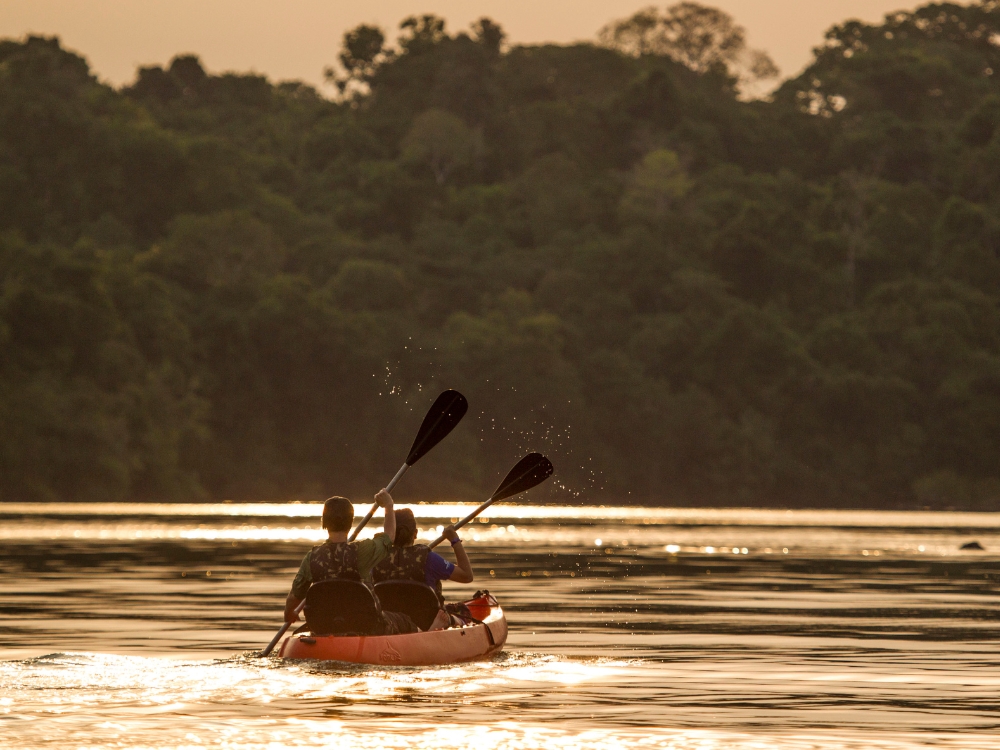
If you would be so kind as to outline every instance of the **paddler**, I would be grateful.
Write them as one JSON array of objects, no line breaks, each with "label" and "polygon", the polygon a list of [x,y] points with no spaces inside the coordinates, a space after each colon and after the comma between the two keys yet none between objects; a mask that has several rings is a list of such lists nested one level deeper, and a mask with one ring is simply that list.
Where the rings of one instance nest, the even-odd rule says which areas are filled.
[{"label": "paddler", "polygon": [[424,544],[416,544],[417,526],[411,509],[394,510],[395,529],[394,542],[388,556],[372,568],[372,578],[375,583],[390,580],[413,580],[425,584],[434,590],[442,607],[430,630],[445,628],[451,623],[450,617],[443,608],[442,580],[449,580],[459,583],[471,583],[474,579],[471,563],[460,538],[453,526],[447,526],[441,533],[449,540],[457,562],[451,564]]},{"label": "paddler", "polygon": [[[345,497],[331,497],[325,502],[322,517],[322,527],[328,531],[328,540],[305,554],[286,600],[284,615],[286,623],[298,621],[297,609],[314,582],[340,578],[363,582],[370,587],[372,583],[372,569],[389,556],[396,533],[396,518],[391,495],[384,489],[375,495],[375,502],[385,509],[384,530],[370,539],[350,543],[347,538],[353,524],[354,510],[352,503]],[[418,628],[408,616],[400,613],[382,612],[381,631],[370,635],[387,635],[416,632]]]}]

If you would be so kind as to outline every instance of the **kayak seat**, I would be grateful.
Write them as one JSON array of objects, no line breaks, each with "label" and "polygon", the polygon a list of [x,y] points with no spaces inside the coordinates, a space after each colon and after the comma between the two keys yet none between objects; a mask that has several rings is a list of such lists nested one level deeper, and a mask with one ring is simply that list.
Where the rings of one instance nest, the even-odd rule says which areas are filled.
[{"label": "kayak seat", "polygon": [[433,589],[425,584],[411,580],[390,580],[375,584],[375,593],[384,611],[400,612],[409,616],[421,630],[427,630],[433,622],[441,606],[437,595]]},{"label": "kayak seat", "polygon": [[308,589],[304,611],[309,630],[315,635],[328,635],[367,634],[379,632],[382,624],[381,613],[377,601],[369,588],[359,581],[340,579],[333,579],[315,583]]}]

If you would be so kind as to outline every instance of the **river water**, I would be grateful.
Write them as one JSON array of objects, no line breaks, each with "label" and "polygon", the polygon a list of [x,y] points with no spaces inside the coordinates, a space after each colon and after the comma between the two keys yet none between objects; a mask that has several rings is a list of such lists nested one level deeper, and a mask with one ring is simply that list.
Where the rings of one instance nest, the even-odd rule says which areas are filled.
[{"label": "river water", "polygon": [[[318,504],[199,505],[0,504],[0,748],[466,748],[674,748],[681,750],[1000,748],[1000,514],[656,509],[495,506],[489,517],[462,532],[478,575],[472,586],[445,585],[448,598],[488,587],[507,611],[511,634],[503,654],[485,663],[427,668],[367,668],[334,663],[283,662],[254,656],[279,626],[283,599],[303,553],[321,539]],[[414,505],[423,537],[469,510],[467,505]],[[973,539],[986,551],[959,550]]]}]

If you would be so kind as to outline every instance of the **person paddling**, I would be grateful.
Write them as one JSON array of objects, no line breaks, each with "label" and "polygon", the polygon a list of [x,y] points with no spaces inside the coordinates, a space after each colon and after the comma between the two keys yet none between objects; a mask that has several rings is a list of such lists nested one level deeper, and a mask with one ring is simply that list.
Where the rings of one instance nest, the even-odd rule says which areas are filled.
[{"label": "person paddling", "polygon": [[[353,524],[354,510],[352,503],[345,497],[332,497],[325,501],[322,518],[322,527],[328,531],[328,541],[306,552],[286,600],[284,618],[288,624],[299,619],[297,609],[306,596],[312,583],[334,579],[360,580],[370,587],[373,568],[386,559],[392,550],[392,542],[396,534],[396,518],[391,495],[384,489],[375,495],[375,502],[386,510],[383,531],[370,540],[348,542],[347,538]],[[379,627],[371,635],[384,635],[417,632],[417,627],[407,615],[393,612],[381,612]]]},{"label": "person paddling", "polygon": [[393,546],[388,556],[372,569],[372,578],[375,583],[391,580],[411,580],[426,584],[435,591],[442,608],[430,629],[438,629],[449,626],[450,618],[443,608],[442,580],[450,580],[459,583],[471,583],[475,579],[471,563],[460,538],[453,526],[446,527],[442,533],[450,542],[456,558],[456,563],[450,563],[433,551],[427,545],[415,544],[417,529],[415,518],[411,509],[395,510],[395,533]]}]

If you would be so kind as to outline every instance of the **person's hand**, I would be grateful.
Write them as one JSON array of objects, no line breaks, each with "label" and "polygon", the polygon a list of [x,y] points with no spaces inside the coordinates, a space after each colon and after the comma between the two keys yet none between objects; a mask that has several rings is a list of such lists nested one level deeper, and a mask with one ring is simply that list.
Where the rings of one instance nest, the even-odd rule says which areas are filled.
[{"label": "person's hand", "polygon": [[297,612],[295,607],[286,607],[284,614],[284,621],[290,624],[295,622],[299,620],[299,613]]},{"label": "person's hand", "polygon": [[459,537],[457,532],[453,525],[449,525],[443,529],[443,536],[447,539],[452,543],[459,541]]},{"label": "person's hand", "polygon": [[380,506],[387,509],[391,509],[393,505],[393,499],[386,489],[381,489],[375,496],[375,502]]}]

